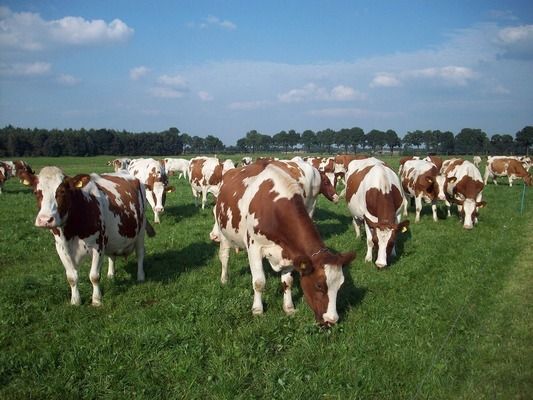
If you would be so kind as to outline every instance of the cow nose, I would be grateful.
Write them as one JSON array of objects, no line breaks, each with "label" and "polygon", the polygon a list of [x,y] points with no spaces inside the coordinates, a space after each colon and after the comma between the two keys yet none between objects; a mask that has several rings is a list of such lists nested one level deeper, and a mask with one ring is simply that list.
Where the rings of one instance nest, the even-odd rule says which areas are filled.
[{"label": "cow nose", "polygon": [[470,230],[473,229],[473,225],[471,224],[467,225],[464,225],[464,229]]},{"label": "cow nose", "polygon": [[158,212],[164,212],[164,207],[158,206],[156,208],[155,206],[155,211]]},{"label": "cow nose", "polygon": [[337,315],[330,316],[326,314],[323,314],[323,318],[322,316],[323,321],[321,324],[321,325],[326,326],[330,326],[336,324],[339,318],[339,316]]},{"label": "cow nose", "polygon": [[379,269],[381,269],[387,266],[387,264],[385,262],[381,261],[376,261],[375,264]]},{"label": "cow nose", "polygon": [[53,217],[51,216],[38,216],[35,224],[38,227],[45,227],[50,226],[53,222]]}]

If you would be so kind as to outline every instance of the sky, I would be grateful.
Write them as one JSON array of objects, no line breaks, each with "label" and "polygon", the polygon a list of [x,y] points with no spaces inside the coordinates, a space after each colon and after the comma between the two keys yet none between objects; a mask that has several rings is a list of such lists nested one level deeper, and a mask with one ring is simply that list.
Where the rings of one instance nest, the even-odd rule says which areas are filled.
[{"label": "sky", "polygon": [[290,128],[298,131],[360,127],[365,131],[394,129],[401,138],[407,131],[435,129],[457,133],[463,128],[481,128],[488,134],[512,134],[533,123],[533,1],[485,0],[409,1],[404,0],[346,1],[232,1],[34,0],[0,1],[0,126],[10,125],[28,128],[105,128],[135,132],[161,131],[174,127],[193,136],[214,135],[230,146],[252,129],[269,136]]}]

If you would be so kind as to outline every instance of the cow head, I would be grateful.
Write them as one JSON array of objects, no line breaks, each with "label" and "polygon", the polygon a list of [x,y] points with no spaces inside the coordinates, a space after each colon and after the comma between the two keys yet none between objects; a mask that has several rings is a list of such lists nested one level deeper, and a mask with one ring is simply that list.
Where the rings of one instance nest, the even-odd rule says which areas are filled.
[{"label": "cow head", "polygon": [[327,199],[335,203],[337,203],[339,199],[339,196],[338,196],[332,183],[329,178],[328,178],[324,172],[320,172],[321,183],[320,186],[320,193],[324,195]]},{"label": "cow head", "polygon": [[476,201],[472,199],[467,198],[465,199],[456,199],[455,202],[458,206],[463,223],[463,227],[468,230],[473,229],[474,224],[477,223],[478,212],[479,208],[483,208],[487,203],[484,201]]},{"label": "cow head", "polygon": [[91,179],[89,175],[84,174],[73,177],[66,177],[58,167],[44,167],[37,176],[28,172],[22,172],[21,179],[23,184],[32,187],[37,200],[37,204],[39,211],[35,221],[35,227],[51,229],[63,226],[68,218],[68,212],[70,208],[74,197],[78,194],[77,192],[88,184]]},{"label": "cow head", "polygon": [[458,178],[451,176],[453,177],[448,177],[444,174],[440,174],[435,177],[434,189],[437,200],[446,201],[446,194],[449,191],[448,186],[454,184]]},{"label": "cow head", "polygon": [[314,313],[316,321],[321,325],[326,326],[332,325],[337,322],[339,317],[337,312],[336,303],[337,295],[340,288],[344,281],[344,277],[342,267],[349,264],[355,257],[355,253],[334,254],[325,248],[319,250],[309,257],[302,257],[295,260],[294,265],[301,276],[300,282],[306,301]]},{"label": "cow head", "polygon": [[524,183],[528,186],[532,186],[533,184],[533,179],[531,174],[526,174],[526,176],[524,178]]},{"label": "cow head", "polygon": [[365,216],[365,222],[371,232],[372,240],[375,249],[377,246],[377,257],[375,263],[378,268],[383,268],[388,265],[388,261],[393,253],[398,233],[407,231],[409,224],[409,220],[405,220],[399,223],[381,222],[374,222]]}]

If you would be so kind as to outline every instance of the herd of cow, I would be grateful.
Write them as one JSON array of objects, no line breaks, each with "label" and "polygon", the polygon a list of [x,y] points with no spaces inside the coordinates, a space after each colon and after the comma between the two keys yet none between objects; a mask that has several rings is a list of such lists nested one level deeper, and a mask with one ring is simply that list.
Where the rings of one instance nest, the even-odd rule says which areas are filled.
[{"label": "herd of cow", "polygon": [[[92,255],[90,278],[93,287],[92,305],[101,305],[100,270],[104,255],[109,259],[108,277],[113,277],[115,257],[137,252],[137,280],[144,281],[144,237],[156,234],[145,215],[145,202],[149,203],[154,213],[154,222],[159,224],[167,193],[175,190],[169,183],[168,175],[177,174],[188,179],[197,206],[200,197],[204,209],[208,192],[215,197],[214,224],[209,237],[219,244],[219,258],[222,266],[221,283],[227,283],[230,249],[237,248],[247,249],[254,293],[252,313],[263,313],[262,293],[266,284],[262,260],[266,258],[274,270],[281,273],[284,311],[289,314],[294,312],[291,290],[293,282],[292,270],[298,271],[304,296],[320,325],[331,325],[337,323],[336,297],[344,279],[342,267],[349,264],[356,255],[352,252],[337,254],[326,248],[312,219],[318,196],[322,194],[335,204],[343,196],[352,215],[356,236],[360,237],[360,226],[364,224],[367,248],[365,262],[374,262],[378,269],[384,268],[395,254],[395,245],[398,234],[407,230],[410,220],[402,220],[402,215],[406,217],[410,198],[415,202],[415,222],[419,222],[423,202],[432,204],[433,219],[437,221],[436,205],[439,200],[447,204],[449,217],[451,203],[456,204],[464,229],[472,229],[478,220],[478,210],[485,205],[481,195],[489,177],[508,176],[509,184],[518,177],[530,186],[533,180],[528,171],[531,165],[530,157],[488,157],[484,180],[478,168],[479,157],[474,157],[474,163],[458,158],[443,160],[437,156],[401,158],[398,174],[384,162],[374,157],[346,155],[332,157],[296,157],[290,160],[243,158],[238,168],[231,160],[221,161],[215,157],[195,157],[190,160],[167,158],[163,160],[145,159],[117,159],[107,163],[115,169],[115,173],[66,175],[58,167],[43,167],[38,175],[23,161],[0,161],[0,193],[5,180],[16,175],[24,185],[33,188],[39,210],[34,225],[51,231],[54,237],[57,252],[64,266],[71,289],[71,304],[77,305],[81,303],[78,287],[78,266],[83,256]],[[338,196],[336,188],[340,180],[345,188]]]}]

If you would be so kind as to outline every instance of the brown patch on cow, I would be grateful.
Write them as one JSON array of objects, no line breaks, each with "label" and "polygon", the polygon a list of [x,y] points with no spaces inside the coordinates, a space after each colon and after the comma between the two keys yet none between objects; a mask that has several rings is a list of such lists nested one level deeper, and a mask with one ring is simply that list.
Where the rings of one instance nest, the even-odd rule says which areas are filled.
[{"label": "brown patch on cow", "polygon": [[203,178],[202,170],[205,162],[207,160],[203,159],[192,159],[190,162],[190,182],[192,182],[196,184],[196,185],[200,185]]},{"label": "brown patch on cow", "polygon": [[447,175],[454,170],[459,166],[463,164],[465,160],[461,159],[450,159],[452,160],[447,160],[443,162],[443,166],[440,168],[444,168],[443,172],[441,171],[444,175],[448,176]]},{"label": "brown patch on cow", "polygon": [[208,184],[211,185],[217,185],[221,183],[222,179],[222,175],[223,167],[222,163],[219,162],[219,163],[214,169],[213,173],[209,179]]},{"label": "brown patch on cow", "polygon": [[403,201],[403,198],[399,190],[396,186],[392,185],[391,187],[391,191],[387,193],[383,193],[379,188],[370,188],[366,193],[365,198],[367,209],[371,215],[375,216],[378,220],[378,224],[381,224],[385,226],[391,227],[396,224],[396,211],[401,205]]},{"label": "brown patch on cow", "polygon": [[346,170],[347,170],[349,163],[354,160],[359,160],[368,158],[368,156],[366,155],[336,155],[334,158],[334,163],[337,164],[342,164]]},{"label": "brown patch on cow", "polygon": [[358,190],[361,183],[369,171],[372,169],[373,165],[365,167],[361,170],[357,170],[348,177],[346,184],[346,200],[348,204],[352,197]]},{"label": "brown patch on cow", "polygon": [[463,195],[467,199],[471,199],[476,201],[478,194],[483,190],[484,186],[483,182],[472,179],[473,178],[465,174],[457,183],[454,188],[454,194],[459,194]]},{"label": "brown patch on cow", "polygon": [[24,173],[35,174],[35,173],[28,163],[22,160],[16,160],[15,162],[14,160],[15,169],[17,177],[21,178],[20,177],[23,172]]},{"label": "brown patch on cow", "polygon": [[426,157],[431,160],[431,161],[437,168],[437,169],[439,172],[442,166],[443,162],[442,158],[432,155],[430,155]]},{"label": "brown patch on cow", "polygon": [[413,166],[407,170],[402,170],[401,175],[401,180],[402,186],[405,192],[415,196],[422,194],[426,195],[429,199],[434,200],[438,195],[438,189],[436,179],[438,174],[438,170],[436,166],[426,162],[426,165],[432,165],[429,169],[417,175],[417,171]]}]

